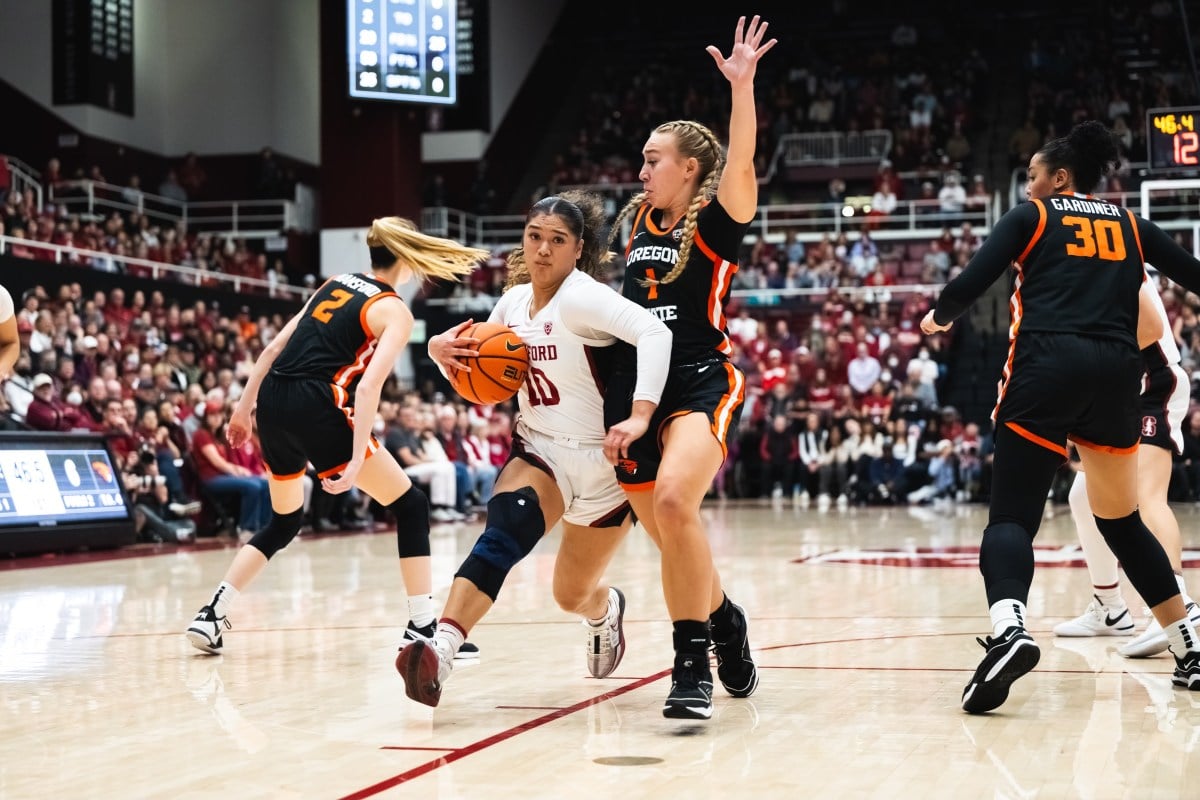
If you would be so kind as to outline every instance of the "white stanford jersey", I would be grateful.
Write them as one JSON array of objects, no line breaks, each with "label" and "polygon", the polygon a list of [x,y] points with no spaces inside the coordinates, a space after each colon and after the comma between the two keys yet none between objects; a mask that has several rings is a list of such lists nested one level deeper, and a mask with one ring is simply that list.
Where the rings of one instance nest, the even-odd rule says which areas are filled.
[{"label": "white stanford jersey", "polygon": [[1157,285],[1157,281],[1148,277],[1141,286],[1141,291],[1149,296],[1159,315],[1164,330],[1162,335],[1155,345],[1151,345],[1143,351],[1157,347],[1165,364],[1170,365],[1181,364],[1181,355],[1174,337],[1172,326],[1162,301]]},{"label": "white stanford jersey", "polygon": [[499,299],[488,320],[507,325],[525,342],[530,361],[527,377],[518,394],[519,420],[534,431],[586,447],[600,447],[605,435],[602,398],[610,354],[607,349],[620,338],[638,347],[638,383],[634,398],[658,402],[667,375],[671,346],[671,333],[661,321],[588,275],[575,270],[564,281],[551,301],[532,318],[529,313],[532,296],[531,284],[521,284],[510,289]]}]

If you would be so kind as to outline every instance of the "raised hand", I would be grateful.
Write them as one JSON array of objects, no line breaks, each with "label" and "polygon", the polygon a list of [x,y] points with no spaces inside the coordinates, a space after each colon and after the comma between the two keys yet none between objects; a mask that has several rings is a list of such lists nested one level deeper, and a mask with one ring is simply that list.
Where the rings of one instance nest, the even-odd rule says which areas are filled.
[{"label": "raised hand", "polygon": [[719,69],[731,84],[753,80],[759,59],[778,42],[773,37],[764,44],[762,41],[767,31],[768,23],[761,20],[760,16],[755,15],[747,28],[745,15],[739,18],[735,31],[734,43],[729,57],[725,58],[718,47],[711,45],[705,49],[713,57]]}]

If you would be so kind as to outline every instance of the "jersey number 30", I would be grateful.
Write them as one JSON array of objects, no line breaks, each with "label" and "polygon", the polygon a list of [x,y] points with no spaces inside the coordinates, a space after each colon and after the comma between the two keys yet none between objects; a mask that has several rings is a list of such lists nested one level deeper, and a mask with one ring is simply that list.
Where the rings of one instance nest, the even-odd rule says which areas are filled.
[{"label": "jersey number 30", "polygon": [[1076,243],[1068,244],[1065,249],[1068,255],[1087,258],[1098,257],[1103,260],[1114,261],[1123,261],[1126,257],[1126,249],[1120,224],[1112,220],[1094,220],[1079,216],[1063,216],[1062,223],[1075,229]]}]

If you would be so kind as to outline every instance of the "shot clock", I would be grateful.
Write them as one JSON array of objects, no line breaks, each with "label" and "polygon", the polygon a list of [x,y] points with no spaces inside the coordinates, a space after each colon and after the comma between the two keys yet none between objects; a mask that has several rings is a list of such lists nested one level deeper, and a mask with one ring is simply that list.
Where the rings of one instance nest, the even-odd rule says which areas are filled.
[{"label": "shot clock", "polygon": [[1158,172],[1173,172],[1200,171],[1200,106],[1148,109],[1146,127],[1150,170]]}]

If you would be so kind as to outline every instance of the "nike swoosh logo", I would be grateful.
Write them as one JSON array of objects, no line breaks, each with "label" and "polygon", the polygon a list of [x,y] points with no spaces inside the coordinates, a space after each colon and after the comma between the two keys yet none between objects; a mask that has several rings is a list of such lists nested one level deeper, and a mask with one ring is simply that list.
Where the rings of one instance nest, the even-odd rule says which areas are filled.
[{"label": "nike swoosh logo", "polygon": [[710,367],[708,366],[704,366],[697,369],[697,372],[701,372],[701,373],[705,371]]},{"label": "nike swoosh logo", "polygon": [[511,342],[505,340],[505,346],[507,351],[512,352],[519,350],[525,347],[524,343],[520,343],[514,346]]},{"label": "nike swoosh logo", "polygon": [[1116,625],[1128,612],[1128,608],[1120,614],[1115,618],[1108,614],[1106,614],[1106,620],[1105,618],[1106,625],[1111,626]]}]

